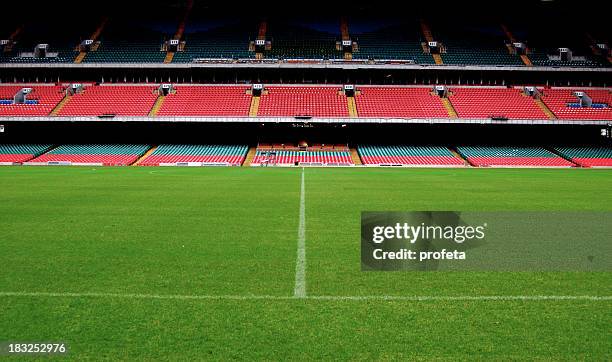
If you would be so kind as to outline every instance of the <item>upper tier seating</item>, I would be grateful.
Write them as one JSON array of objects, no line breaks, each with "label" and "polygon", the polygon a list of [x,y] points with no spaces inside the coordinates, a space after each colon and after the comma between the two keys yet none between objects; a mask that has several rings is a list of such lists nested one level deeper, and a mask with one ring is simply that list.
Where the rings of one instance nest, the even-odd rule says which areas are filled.
[{"label": "upper tier seating", "polygon": [[[353,59],[359,59],[390,60],[412,60],[418,64],[434,64],[434,60],[430,54],[425,54],[421,46],[421,39],[418,38],[419,32],[415,22],[414,27],[403,25],[397,25],[366,31],[361,33],[357,33],[352,37],[358,42],[358,51],[353,53]],[[351,21],[351,28],[354,23]],[[357,25],[358,30],[360,25]]]},{"label": "upper tier seating", "polygon": [[560,154],[567,158],[569,158],[574,162],[584,167],[612,167],[612,147],[556,147],[555,150]]},{"label": "upper tier seating", "polygon": [[503,117],[511,119],[547,119],[546,115],[542,111],[531,97],[522,94],[522,89],[506,88],[471,88],[455,87],[449,90],[453,93],[449,98],[460,118],[482,118]]},{"label": "upper tier seating", "polygon": [[[0,50],[0,62],[21,63],[72,63],[78,53],[75,49],[79,42],[79,32],[82,28],[76,29],[54,19],[54,22],[30,22],[25,25],[14,40],[15,42],[11,52],[5,53]],[[48,56],[37,58],[33,57],[34,48],[39,44],[49,44]],[[1,34],[0,38],[5,39]]]},{"label": "upper tier seating", "polygon": [[7,163],[18,163],[25,162],[39,155],[51,147],[51,145],[45,144],[0,144],[0,164]]},{"label": "upper tier seating", "polygon": [[[65,92],[62,86],[37,84],[35,85],[0,85],[0,116],[47,116],[60,101],[64,98]],[[34,90],[27,96],[28,104],[11,104],[16,93],[23,88],[31,88]]]},{"label": "upper tier seating", "polygon": [[349,116],[346,96],[340,93],[341,86],[334,87],[312,86],[271,86],[266,87],[268,94],[261,95],[258,116],[302,116],[325,117],[347,117]]},{"label": "upper tier seating", "polygon": [[246,25],[228,25],[212,29],[201,29],[199,24],[187,25],[185,37],[186,44],[184,50],[175,53],[173,62],[178,63],[187,63],[199,58],[213,58],[236,59],[255,58],[255,52],[249,52],[249,36],[255,34],[256,27],[250,24]]},{"label": "upper tier seating", "polygon": [[165,35],[146,28],[131,24],[123,24],[110,22],[103,32],[100,38],[101,43],[99,47],[96,51],[90,51],[84,59],[83,63],[162,63],[167,53],[161,50]]},{"label": "upper tier seating", "polygon": [[276,150],[274,157],[268,154],[269,150],[263,149],[257,149],[256,154],[251,164],[253,166],[257,166],[263,164],[286,165],[294,165],[297,163],[305,163],[323,165],[355,165],[348,150],[341,151],[339,150],[330,151],[326,150],[314,151],[315,150],[302,151]]},{"label": "upper tier seating", "polygon": [[358,151],[364,165],[390,165],[434,167],[451,167],[464,166],[464,162],[452,154],[447,147],[433,146],[369,146],[359,146]]},{"label": "upper tier seating", "polygon": [[63,145],[28,162],[37,163],[45,163],[52,162],[77,164],[81,163],[90,164],[101,164],[109,166],[122,166],[132,164],[151,147],[147,145],[138,145],[134,144],[122,145],[110,145],[93,144],[89,145]]},{"label": "upper tier seating", "polygon": [[[612,120],[612,92],[608,89],[546,89],[542,91],[543,96],[542,99],[552,112],[560,119],[599,120]],[[568,106],[571,103],[577,103],[578,99],[574,94],[575,91],[583,91],[592,98],[594,103],[606,104],[608,108],[580,108]]]},{"label": "upper tier seating", "polygon": [[336,50],[336,40],[340,37],[333,34],[312,29],[302,26],[295,26],[270,22],[268,34],[267,38],[272,41],[272,47],[270,51],[264,52],[264,57],[270,59],[343,59],[343,52]]},{"label": "upper tier seating", "polygon": [[504,36],[498,25],[493,28],[472,29],[465,29],[455,26],[449,28],[443,24],[433,25],[436,40],[442,42],[447,51],[441,55],[444,64],[455,65],[511,66],[522,66],[523,62],[518,55],[510,54],[505,44]]},{"label": "upper tier seating", "polygon": [[147,166],[156,166],[162,164],[167,164],[186,163],[193,162],[209,164],[225,164],[233,166],[240,166],[244,161],[248,148],[246,145],[176,145],[162,144],[153,153],[140,162],[140,165]]},{"label": "upper tier seating", "polygon": [[157,96],[154,92],[157,87],[151,86],[121,85],[102,85],[98,86],[87,86],[83,93],[72,96],[60,111],[60,116],[97,116],[106,115],[129,116],[147,116],[154,104]]},{"label": "upper tier seating", "polygon": [[361,92],[356,97],[357,110],[360,117],[419,118],[448,118],[448,114],[440,98],[432,93],[431,87],[376,87],[364,86],[358,88]]},{"label": "upper tier seating", "polygon": [[542,148],[536,147],[502,147],[480,146],[474,147],[457,147],[458,152],[469,161],[472,165],[480,167],[570,167],[574,166],[572,163]]},{"label": "upper tier seating", "polygon": [[176,93],[166,96],[161,108],[157,114],[159,116],[243,116],[248,117],[251,99],[251,95],[245,94],[250,87],[244,86],[199,86],[179,85],[175,87]]}]

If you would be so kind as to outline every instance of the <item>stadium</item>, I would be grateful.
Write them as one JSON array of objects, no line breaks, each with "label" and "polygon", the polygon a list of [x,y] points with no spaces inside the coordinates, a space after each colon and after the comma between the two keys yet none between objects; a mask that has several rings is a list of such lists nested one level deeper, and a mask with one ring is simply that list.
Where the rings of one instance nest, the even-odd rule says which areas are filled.
[{"label": "stadium", "polygon": [[[333,4],[323,2],[227,4],[202,0],[159,0],[122,3],[18,2],[3,4],[0,26],[0,247],[0,355],[64,354],[71,359],[132,360],[468,360],[610,360],[612,317],[612,229],[612,56],[609,17],[601,3],[551,0],[424,2],[407,7],[363,1]],[[446,259],[410,264],[410,249],[397,237],[383,250],[365,240],[370,227],[380,231],[395,223],[468,232],[476,224],[483,243],[419,245],[417,252]],[[373,255],[402,255],[402,260],[368,260]]]}]

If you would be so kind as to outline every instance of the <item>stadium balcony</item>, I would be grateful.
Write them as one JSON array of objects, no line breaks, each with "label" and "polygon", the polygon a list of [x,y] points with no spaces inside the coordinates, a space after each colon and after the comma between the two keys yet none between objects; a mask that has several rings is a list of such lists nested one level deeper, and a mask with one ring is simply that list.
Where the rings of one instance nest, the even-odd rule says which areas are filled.
[{"label": "stadium balcony", "polygon": [[357,148],[361,159],[364,165],[377,166],[403,166],[426,167],[463,167],[465,162],[456,156],[446,147],[434,146],[406,146],[402,145],[396,146],[386,146],[362,145]]},{"label": "stadium balcony", "polygon": [[8,165],[17,164],[28,161],[38,156],[44,152],[51,147],[51,145],[45,144],[0,144],[0,165]]},{"label": "stadium balcony", "polygon": [[161,117],[169,116],[248,116],[251,100],[251,95],[247,94],[248,86],[205,86],[179,85],[174,87],[175,92],[166,96],[162,105],[157,115]]},{"label": "stadium balcony", "polygon": [[92,164],[108,166],[124,166],[132,164],[151,147],[147,145],[137,145],[133,144],[125,145],[113,145],[92,144],[88,145],[62,145],[25,163],[34,165],[39,164],[64,164],[68,165],[73,164]]},{"label": "stadium balcony", "polygon": [[147,116],[152,108],[158,96],[156,93],[157,88],[151,85],[93,85],[86,86],[82,93],[71,96],[69,100],[59,112],[59,116],[107,116]]},{"label": "stadium balcony", "polygon": [[530,96],[525,95],[521,89],[517,88],[479,87],[457,87],[450,88],[451,94],[449,98],[460,118],[482,118],[486,119],[493,118],[522,119],[547,119],[547,117]]},{"label": "stadium balcony", "polygon": [[[541,91],[543,101],[554,114],[560,119],[574,119],[581,120],[585,119],[606,120],[612,120],[612,92],[608,89],[601,89],[587,88],[583,89],[577,88],[553,88],[551,89],[545,89]],[[578,91],[586,93],[592,100],[592,107],[587,107],[581,106],[579,99],[574,93]]]},{"label": "stadium balcony", "polygon": [[[0,116],[48,116],[54,108],[65,96],[65,87],[48,84],[36,84],[34,85],[0,85]],[[14,104],[15,95],[24,88],[32,90],[27,94],[24,102],[20,104]]]},{"label": "stadium balcony", "polygon": [[142,160],[139,165],[146,166],[183,165],[181,164],[192,165],[215,165],[240,166],[244,161],[248,148],[246,145],[177,145],[163,144],[156,148],[155,151]]},{"label": "stadium balcony", "polygon": [[349,117],[347,98],[341,91],[341,86],[268,86],[266,89],[266,94],[262,95],[259,106],[258,116],[266,116],[268,117],[279,116],[331,117]]},{"label": "stadium balcony", "polygon": [[574,164],[555,154],[540,147],[505,147],[483,146],[471,146],[467,147],[457,147],[457,151],[472,165],[478,167],[553,167],[557,168],[564,167],[573,167]]},{"label": "stadium balcony", "polygon": [[556,147],[555,151],[564,157],[570,159],[577,164],[583,167],[612,167],[612,147]]},{"label": "stadium balcony", "polygon": [[360,117],[414,118],[448,118],[448,114],[441,100],[437,95],[432,95],[432,87],[391,87],[359,86],[359,93],[355,98],[358,112]]}]

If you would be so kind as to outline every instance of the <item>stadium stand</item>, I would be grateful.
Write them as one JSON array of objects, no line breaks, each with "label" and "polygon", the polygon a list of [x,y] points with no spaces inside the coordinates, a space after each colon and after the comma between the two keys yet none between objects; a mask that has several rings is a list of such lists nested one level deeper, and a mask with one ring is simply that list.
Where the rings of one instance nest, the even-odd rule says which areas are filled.
[{"label": "stadium stand", "polygon": [[[298,150],[269,150],[258,148],[255,156],[251,164],[253,166],[269,165],[282,166],[302,165],[333,166],[349,166],[354,165],[348,148],[341,150],[316,150],[312,149],[304,151]],[[274,153],[272,156],[270,152]]]},{"label": "stadium stand", "polygon": [[364,165],[379,166],[383,166],[387,165],[391,166],[440,167],[461,167],[465,165],[464,161],[453,155],[449,149],[445,147],[435,146],[384,146],[364,145],[357,148],[361,159]]},{"label": "stadium stand", "polygon": [[[89,51],[83,61],[83,63],[162,63],[167,53],[162,50],[162,45],[164,41],[164,37],[169,35],[130,21],[123,23],[119,21],[110,21],[103,32],[100,37],[100,44],[95,51]],[[168,30],[170,35],[173,31]]]},{"label": "stadium stand", "polygon": [[[76,49],[79,38],[74,28],[69,27],[59,26],[46,22],[32,22],[22,28],[15,40],[15,44],[12,48],[11,52],[5,53],[0,51],[0,62],[21,63],[68,63],[72,62],[78,53]],[[36,52],[34,49],[43,44],[49,46],[44,48],[44,52]]]},{"label": "stadium stand", "polygon": [[367,59],[380,61],[389,60],[393,61],[400,60],[411,60],[418,64],[435,64],[430,54],[424,54],[421,44],[421,40],[418,36],[418,29],[415,21],[411,26],[407,24],[395,24],[389,25],[389,21],[381,20],[374,26],[369,26],[365,19],[352,19],[350,22],[351,31],[354,35],[354,39],[358,44],[358,51],[353,53],[353,59]]},{"label": "stadium stand", "polygon": [[34,158],[41,154],[51,147],[51,145],[39,144],[0,144],[0,165],[10,165],[25,162]]},{"label": "stadium stand", "polygon": [[467,147],[457,147],[458,152],[473,166],[482,167],[572,167],[574,164],[551,152],[539,147],[505,147],[483,146],[469,146]]},{"label": "stadium stand", "polygon": [[[518,24],[512,27],[518,33],[523,34],[523,38],[526,42],[530,51],[529,56],[534,66],[561,67],[609,67],[610,63],[603,57],[594,56],[588,47],[588,43],[584,36],[584,32],[578,31],[572,26],[560,26],[553,24],[535,22],[528,24]],[[567,48],[571,50],[572,54],[572,60],[562,60],[560,57],[560,52],[559,48]]]},{"label": "stadium stand", "polygon": [[336,40],[339,39],[339,35],[311,28],[306,25],[297,25],[271,21],[268,30],[269,38],[272,42],[272,48],[264,53],[264,57],[270,59],[315,59],[319,60],[330,59],[343,59],[343,53],[336,49]]},{"label": "stadium stand", "polygon": [[174,88],[176,92],[165,97],[164,102],[158,114],[159,117],[168,116],[248,116],[251,99],[251,96],[246,91],[250,88],[246,86],[205,86],[179,85]]},{"label": "stadium stand", "polygon": [[80,145],[74,144],[72,145],[62,145],[25,163],[33,165],[42,164],[71,164],[75,165],[82,164],[92,164],[108,166],[124,166],[132,164],[150,148],[148,145],[140,145],[132,144],[124,145],[82,144]]},{"label": "stadium stand", "polygon": [[[33,85],[0,85],[0,116],[47,116],[53,109],[65,96],[65,87],[48,84],[35,84]],[[30,88],[33,90],[26,96],[26,102],[22,104],[14,104],[14,97],[22,88]]]},{"label": "stadium stand", "polygon": [[416,118],[447,118],[448,114],[440,98],[436,95],[432,95],[431,87],[386,87],[362,86],[358,88],[361,93],[355,97],[358,113],[360,117],[393,117]]},{"label": "stadium stand", "polygon": [[534,101],[531,97],[523,94],[521,89],[515,88],[469,87],[453,87],[451,90],[452,94],[449,98],[460,118],[497,118],[520,119],[546,119],[547,117]]},{"label": "stadium stand", "polygon": [[250,59],[255,57],[255,52],[249,52],[249,39],[255,36],[256,25],[250,24],[229,24],[216,27],[206,23],[192,22],[186,27],[185,34],[185,45],[184,50],[176,52],[174,58],[173,62],[178,63],[187,63],[191,62],[195,59],[208,59],[212,58],[225,59]]},{"label": "stadium stand", "polygon": [[465,28],[454,26],[451,28],[439,25],[435,27],[439,40],[444,45],[445,51],[441,56],[443,60],[444,64],[455,65],[509,66],[523,66],[523,63],[518,55],[509,53],[508,49],[505,45],[504,37],[499,27],[488,27],[482,26],[478,28]]},{"label": "stadium stand", "polygon": [[217,165],[240,166],[245,159],[248,148],[246,145],[176,145],[162,144],[153,153],[139,163],[143,166],[176,165]]},{"label": "stadium stand", "polygon": [[564,157],[570,159],[577,164],[583,167],[612,167],[612,147],[556,147],[554,150]]},{"label": "stadium stand", "polygon": [[260,100],[258,116],[302,116],[325,117],[348,117],[349,115],[346,96],[340,92],[341,86],[266,86],[267,94],[262,95]]},{"label": "stadium stand", "polygon": [[76,94],[70,97],[70,99],[59,112],[59,116],[101,116],[106,115],[129,116],[147,116],[154,104],[157,98],[157,94],[155,94],[156,87],[152,85],[93,85],[85,87],[84,91],[80,94]]},{"label": "stadium stand", "polygon": [[[605,120],[612,120],[612,92],[608,89],[598,89],[555,88],[551,89],[545,89],[541,91],[543,101],[554,114],[560,119],[582,119]],[[579,99],[573,94],[577,91],[583,91],[592,99],[594,106],[587,108],[579,106]]]}]

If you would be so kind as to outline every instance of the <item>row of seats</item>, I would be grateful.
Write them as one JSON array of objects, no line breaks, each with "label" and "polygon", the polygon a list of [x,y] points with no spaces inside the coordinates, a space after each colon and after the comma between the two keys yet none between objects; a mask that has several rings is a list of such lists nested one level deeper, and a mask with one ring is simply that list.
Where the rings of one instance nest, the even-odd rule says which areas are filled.
[{"label": "row of seats", "polygon": [[303,163],[311,163],[325,165],[352,165],[354,164],[349,151],[290,151],[286,150],[280,151],[273,151],[257,149],[256,154],[252,162],[253,167],[254,166],[265,164],[282,165],[293,165]]},{"label": "row of seats", "polygon": [[606,104],[607,108],[579,108],[567,106],[571,103],[577,103],[577,99],[573,92],[581,89],[556,89],[546,89],[542,91],[542,99],[552,112],[560,119],[587,119],[612,120],[612,90],[608,89],[583,89],[592,99],[593,103]]},{"label": "row of seats", "polygon": [[142,160],[139,164],[145,166],[157,166],[167,164],[186,163],[195,162],[197,163],[239,166],[244,162],[248,148],[246,145],[178,145],[162,144],[152,153]]},{"label": "row of seats", "polygon": [[[466,165],[460,155],[472,165],[478,167],[571,167],[575,165],[586,167],[612,167],[612,147],[579,146],[567,147],[555,147],[549,150],[539,147],[529,147],[461,146],[456,148],[458,154],[454,154],[449,148],[440,146],[376,145],[358,145],[357,150],[362,163],[367,166],[459,167]],[[148,166],[190,164],[239,166],[244,162],[248,149],[247,145],[182,145],[162,144],[144,158],[143,156],[151,146],[135,144],[122,145],[84,144],[63,145],[55,148],[48,144],[0,144],[0,164],[82,164],[129,165],[141,158],[139,165]],[[349,150],[318,150],[300,151],[290,150],[272,150],[266,147],[258,147],[251,165],[293,165],[301,163],[328,165],[354,165]]]},{"label": "row of seats", "polygon": [[0,164],[7,164],[20,163],[25,162],[34,158],[49,149],[52,146],[48,144],[0,144]]},{"label": "row of seats", "polygon": [[26,86],[32,88],[32,92],[27,95],[27,99],[34,102],[26,102],[30,104],[12,104],[13,97],[25,86],[5,85],[0,85],[0,100],[8,101],[0,103],[0,116],[47,116],[60,101],[64,98],[65,90],[62,86],[44,85]]},{"label": "row of seats", "polygon": [[581,166],[586,167],[612,167],[612,147],[558,147],[554,149],[562,156],[571,160]]},{"label": "row of seats", "polygon": [[502,167],[504,166],[513,167],[571,167],[575,164],[543,148],[535,147],[504,147],[484,146],[476,147],[473,146],[469,147],[457,147],[457,151],[471,164],[478,167]]},{"label": "row of seats", "polygon": [[[431,87],[360,86],[355,100],[358,117],[411,118],[448,118],[449,114],[441,98],[433,93]],[[174,92],[165,97],[157,113],[158,117],[191,116],[248,117],[252,98],[249,92],[250,86],[213,86],[177,85]],[[489,87],[458,87],[450,87],[449,101],[460,118],[488,119],[493,118],[524,119],[547,119],[547,116],[534,99],[523,94],[521,88]],[[347,97],[340,91],[340,86],[268,86],[260,99],[257,115],[263,117],[287,116],[338,117],[349,117]],[[92,85],[85,87],[84,92],[72,96],[58,112],[58,116],[99,116],[106,115],[129,116],[148,116],[158,97],[155,85]],[[557,118],[568,120],[612,120],[612,92],[608,89],[583,89],[601,108],[582,108],[571,105],[579,102],[573,92],[581,89],[552,88],[540,90],[543,102]],[[28,97],[28,104],[12,105],[13,96],[24,86],[0,85],[0,116],[47,116],[64,97],[65,86],[32,85],[33,91]]]},{"label": "row of seats", "polygon": [[547,119],[546,115],[538,106],[531,97],[524,95],[521,89],[507,88],[453,88],[450,100],[460,118],[487,118],[500,117],[512,119]]},{"label": "row of seats", "polygon": [[106,86],[94,86],[86,87],[83,93],[74,95],[69,100],[59,113],[60,116],[95,116],[106,115],[129,116],[147,116],[156,101],[158,95],[154,93],[156,88],[152,86],[121,86],[110,85]]},{"label": "row of seats", "polygon": [[75,144],[71,145],[63,145],[58,147],[27,162],[35,164],[40,163],[96,164],[100,164],[108,166],[122,166],[132,164],[148,150],[151,146],[138,144],[118,145],[92,144],[87,145],[83,144]]},{"label": "row of seats", "polygon": [[412,166],[427,166],[450,167],[463,166],[464,162],[460,159],[452,154],[448,148],[439,146],[409,146],[401,145],[399,146],[363,145],[358,147],[358,151],[363,165],[373,165],[380,166],[389,165]]},{"label": "row of seats", "polygon": [[248,86],[234,86],[230,87],[224,86],[210,86],[206,87],[198,86],[186,86],[176,86],[176,93],[166,96],[157,116],[217,116],[221,115],[226,116],[248,116],[251,100],[251,96],[247,94]]}]

